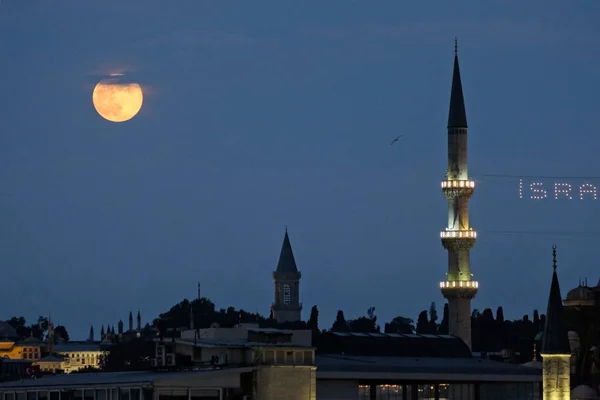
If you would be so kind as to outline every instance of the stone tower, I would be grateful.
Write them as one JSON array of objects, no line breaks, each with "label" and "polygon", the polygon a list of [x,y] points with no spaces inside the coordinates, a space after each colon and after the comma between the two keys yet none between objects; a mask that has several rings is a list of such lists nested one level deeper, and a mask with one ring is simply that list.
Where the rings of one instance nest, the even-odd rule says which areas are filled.
[{"label": "stone tower", "polygon": [[565,325],[562,301],[558,279],[556,270],[557,266],[556,257],[556,246],[553,246],[553,273],[547,309],[546,318],[542,342],[541,354],[543,362],[543,396],[544,400],[570,400],[570,361],[571,353],[568,338],[567,330]]},{"label": "stone tower", "polygon": [[299,283],[301,275],[297,268],[288,233],[286,229],[281,251],[276,271],[273,272],[273,277],[275,288],[274,302],[271,308],[272,317],[279,323],[300,321],[302,306],[300,302],[299,291]]},{"label": "stone tower", "polygon": [[470,264],[470,249],[474,246],[476,239],[476,232],[469,226],[469,209],[468,202],[474,191],[474,181],[469,179],[467,164],[467,122],[457,51],[457,43],[455,39],[454,70],[451,91],[447,131],[448,137],[448,166],[445,180],[441,184],[442,191],[448,202],[448,225],[441,233],[441,241],[448,254],[448,265],[447,280],[440,283],[441,290],[449,305],[449,334],[461,338],[471,349],[471,301],[478,291],[478,282],[472,280],[472,276]]}]

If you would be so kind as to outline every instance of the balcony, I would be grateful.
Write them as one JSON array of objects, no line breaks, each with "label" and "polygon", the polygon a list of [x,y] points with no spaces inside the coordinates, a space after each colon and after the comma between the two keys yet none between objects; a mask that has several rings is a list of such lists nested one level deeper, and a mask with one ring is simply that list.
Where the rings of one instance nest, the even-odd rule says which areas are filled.
[{"label": "balcony", "polygon": [[456,188],[467,188],[474,189],[475,185],[475,182],[471,180],[447,180],[441,182],[441,188],[443,189]]},{"label": "balcony", "polygon": [[440,235],[442,239],[463,239],[461,238],[470,239],[476,239],[477,235],[476,231],[472,230],[473,229],[463,230],[451,230],[447,229],[444,231],[440,232]]},{"label": "balcony", "polygon": [[460,280],[462,281],[444,281],[440,282],[440,288],[443,289],[450,288],[448,289],[457,288],[469,288],[478,289],[478,282],[476,281],[464,281]]},{"label": "balcony", "polygon": [[478,291],[478,281],[444,281],[440,283],[440,288],[444,297],[448,299],[454,298],[473,299]]},{"label": "balcony", "polygon": [[475,244],[477,235],[476,231],[472,230],[471,228],[467,230],[451,230],[447,228],[445,229],[447,230],[440,232],[440,235],[443,247],[447,250],[453,251],[468,250],[472,248]]},{"label": "balcony", "polygon": [[474,192],[475,182],[471,180],[447,180],[441,182],[441,187],[445,197],[448,199],[466,198],[470,198]]}]

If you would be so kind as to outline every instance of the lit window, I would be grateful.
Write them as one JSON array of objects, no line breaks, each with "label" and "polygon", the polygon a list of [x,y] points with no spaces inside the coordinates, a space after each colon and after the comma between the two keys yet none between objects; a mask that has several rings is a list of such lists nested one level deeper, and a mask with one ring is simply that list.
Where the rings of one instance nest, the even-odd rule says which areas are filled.
[{"label": "lit window", "polygon": [[286,306],[287,305],[291,304],[291,289],[289,285],[288,284],[284,284],[283,287],[283,302]]},{"label": "lit window", "polygon": [[370,390],[370,385],[359,385],[358,388],[358,394],[359,400],[369,400],[371,399]]}]

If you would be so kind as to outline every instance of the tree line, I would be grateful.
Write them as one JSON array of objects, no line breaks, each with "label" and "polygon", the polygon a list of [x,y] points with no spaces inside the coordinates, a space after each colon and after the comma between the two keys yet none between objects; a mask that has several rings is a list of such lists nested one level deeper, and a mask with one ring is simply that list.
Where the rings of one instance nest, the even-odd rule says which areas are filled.
[{"label": "tree line", "polygon": [[[305,321],[291,322],[279,324],[274,320],[259,314],[232,307],[217,309],[214,303],[205,297],[191,301],[186,299],[172,307],[153,321],[153,325],[166,335],[168,331],[189,327],[192,319],[194,328],[208,328],[214,323],[224,326],[232,326],[239,323],[257,323],[260,327],[290,329],[309,329],[313,331],[313,337],[317,340],[320,333],[325,331],[376,333],[448,334],[449,309],[447,302],[444,306],[441,319],[439,318],[436,303],[432,302],[428,309],[421,311],[415,320],[404,316],[398,316],[382,324],[378,320],[375,307],[369,307],[366,311],[365,315],[350,319],[346,318],[343,310],[338,310],[335,318],[331,325],[320,323],[318,305],[312,306],[309,318]],[[527,362],[533,359],[534,338],[544,328],[545,316],[539,314],[537,310],[533,310],[532,317],[525,315],[520,319],[506,320],[501,305],[494,313],[489,307],[481,311],[475,309],[472,313],[472,351],[494,353],[499,352],[504,349],[514,350],[516,362]]]},{"label": "tree line", "polygon": [[[15,339],[22,340],[31,337],[43,341],[47,340],[49,323],[48,318],[39,315],[37,322],[30,324],[27,323],[24,317],[20,316],[21,317],[12,317],[5,321],[14,328],[17,334],[17,338]],[[65,326],[59,325],[54,328],[54,340],[55,344],[62,341],[69,341],[70,337]]]}]

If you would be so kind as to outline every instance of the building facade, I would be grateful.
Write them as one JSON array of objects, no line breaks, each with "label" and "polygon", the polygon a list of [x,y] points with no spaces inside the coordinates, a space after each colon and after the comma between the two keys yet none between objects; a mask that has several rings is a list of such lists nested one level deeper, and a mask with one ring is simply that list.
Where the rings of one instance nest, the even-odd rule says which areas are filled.
[{"label": "building facade", "polygon": [[473,279],[470,263],[470,251],[476,240],[476,232],[470,227],[469,216],[469,200],[474,191],[474,182],[469,178],[467,158],[467,121],[457,51],[457,44],[455,44],[454,67],[447,129],[448,143],[448,166],[445,180],[441,183],[442,191],[448,202],[448,220],[447,227],[441,233],[441,241],[448,254],[448,270],[446,280],[440,283],[442,294],[447,299],[449,307],[449,333],[460,338],[471,348],[471,302],[478,290],[478,282]]},{"label": "building facade", "polygon": [[279,259],[276,270],[273,272],[274,288],[274,301],[271,307],[271,315],[278,323],[293,322],[300,321],[301,317],[302,305],[300,301],[300,284],[301,274],[298,270],[288,234],[287,229],[286,230]]}]

